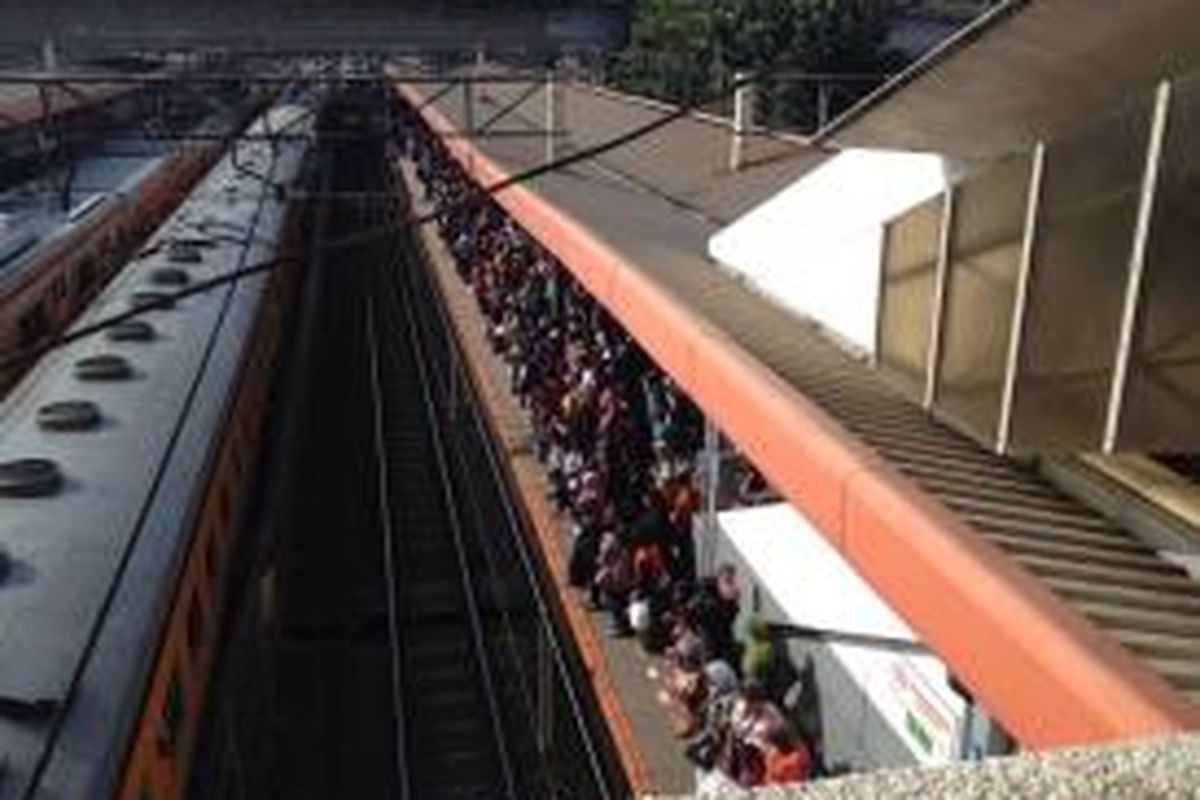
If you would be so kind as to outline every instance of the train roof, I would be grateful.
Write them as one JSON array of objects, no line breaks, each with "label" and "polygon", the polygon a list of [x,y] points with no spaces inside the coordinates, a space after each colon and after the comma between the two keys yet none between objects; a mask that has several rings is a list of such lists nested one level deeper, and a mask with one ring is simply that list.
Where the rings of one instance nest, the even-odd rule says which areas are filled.
[{"label": "train roof", "polygon": [[[62,472],[62,488],[48,497],[0,497],[0,546],[8,553],[9,567],[0,590],[0,798],[24,796],[34,786],[56,797],[95,798],[110,793],[141,702],[158,636],[186,548],[194,507],[248,342],[266,278],[262,273],[181,300],[174,309],[154,310],[145,316],[157,331],[152,342],[112,342],[104,336],[89,336],[46,356],[0,405],[0,461],[34,457],[54,460]],[[153,287],[156,272],[168,267],[186,270],[193,282],[273,256],[285,213],[284,199],[258,176],[289,184],[298,174],[303,148],[297,141],[272,146],[261,141],[239,146],[237,168],[224,157],[133,263],[127,265],[78,321],[76,328],[127,310],[137,293]],[[95,402],[102,416],[98,428],[84,432],[50,432],[39,426],[39,413],[48,403],[73,400]],[[83,381],[77,375],[81,358],[122,355],[132,368],[131,380]],[[271,129],[310,124],[306,107],[281,105],[269,111]],[[172,263],[172,240],[203,241],[200,263]]]},{"label": "train roof", "polygon": [[[113,71],[113,83],[91,81],[81,85],[70,85],[71,78],[77,75],[95,76],[98,72],[95,68],[67,67],[51,72],[35,70],[26,71],[30,79],[29,83],[11,81],[0,85],[0,132],[97,104],[136,90],[139,85],[121,80],[121,73]],[[44,94],[39,88],[38,80],[51,82],[42,84],[45,88]]]},{"label": "train roof", "polygon": [[[6,242],[33,237],[35,244],[5,258],[0,255],[0,289],[14,281],[39,259],[46,246],[72,230],[92,222],[91,214],[75,215],[81,205],[94,198],[130,191],[162,163],[170,148],[162,142],[138,141],[138,153],[112,154],[104,150],[105,144],[102,139],[96,152],[81,156],[70,169],[59,169],[11,188],[0,194],[0,214],[7,216],[7,222],[0,232],[0,254]],[[60,187],[69,176],[67,206],[51,201],[60,194]]]}]

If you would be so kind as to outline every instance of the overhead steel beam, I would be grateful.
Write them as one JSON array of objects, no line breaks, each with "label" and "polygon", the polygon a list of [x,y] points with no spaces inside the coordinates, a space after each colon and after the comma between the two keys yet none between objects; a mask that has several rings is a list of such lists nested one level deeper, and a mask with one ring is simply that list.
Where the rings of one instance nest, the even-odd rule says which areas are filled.
[{"label": "overhead steel beam", "polygon": [[615,49],[627,39],[629,13],[627,0],[575,0],[565,3],[446,0],[437,3],[415,0],[125,0],[120,3],[79,0],[33,3],[22,0],[0,0],[0,45],[27,49],[31,55],[40,54],[44,42],[51,41],[60,57],[115,52],[213,47],[228,51],[337,53],[519,50],[536,53],[588,48]]},{"label": "overhead steel beam", "polygon": [[[0,72],[0,85],[117,85],[124,84],[145,85],[186,83],[200,85],[232,83],[255,83],[271,85],[312,84],[374,84],[386,80],[417,84],[451,84],[463,78],[454,75],[414,70],[411,74],[393,70],[385,76],[375,73],[301,72],[281,72],[276,68],[261,70],[250,68],[243,71],[231,72],[210,72],[206,71],[104,72],[68,71],[52,73],[36,72]],[[507,70],[502,72],[471,74],[471,81],[482,84],[522,84],[544,81],[545,71]]]}]

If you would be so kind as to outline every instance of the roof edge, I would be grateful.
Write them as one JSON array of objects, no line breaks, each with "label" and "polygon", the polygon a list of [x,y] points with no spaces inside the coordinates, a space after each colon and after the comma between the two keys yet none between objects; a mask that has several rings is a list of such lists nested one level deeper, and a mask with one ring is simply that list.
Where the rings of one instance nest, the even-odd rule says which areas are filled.
[{"label": "roof edge", "polygon": [[900,92],[909,85],[939,66],[998,26],[1011,19],[1034,0],[1008,0],[987,11],[936,46],[923,56],[864,97],[811,136],[810,143],[814,146],[828,146],[832,144],[830,140],[844,129]]}]

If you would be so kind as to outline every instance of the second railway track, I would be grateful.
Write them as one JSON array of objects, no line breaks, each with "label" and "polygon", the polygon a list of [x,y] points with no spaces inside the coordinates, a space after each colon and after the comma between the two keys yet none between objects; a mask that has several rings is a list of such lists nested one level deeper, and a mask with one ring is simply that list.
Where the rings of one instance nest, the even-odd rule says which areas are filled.
[{"label": "second railway track", "polygon": [[[363,238],[351,247],[327,252],[320,244],[383,229],[399,218],[404,188],[391,185],[384,155],[383,123],[358,102],[327,108],[324,128],[340,131],[324,145],[326,210],[313,230],[316,334],[309,353],[296,353],[310,375],[294,391],[306,396],[295,458],[281,468],[293,473],[292,489],[284,494],[286,536],[281,594],[282,649],[275,788],[284,797],[366,796],[405,800],[567,798],[613,798],[623,794],[603,728],[590,698],[573,683],[581,671],[520,525],[494,446],[468,389],[443,313],[408,231]],[[346,129],[359,129],[361,138],[345,137]]]},{"label": "second railway track", "polygon": [[372,372],[377,464],[381,496],[380,513],[391,585],[389,615],[395,638],[393,673],[398,694],[400,777],[408,798],[518,798],[483,629],[483,612],[477,592],[478,577],[464,538],[454,485],[438,430],[438,411],[429,385],[430,369],[413,313],[406,282],[396,270],[376,269],[376,289],[366,301],[365,321]]}]

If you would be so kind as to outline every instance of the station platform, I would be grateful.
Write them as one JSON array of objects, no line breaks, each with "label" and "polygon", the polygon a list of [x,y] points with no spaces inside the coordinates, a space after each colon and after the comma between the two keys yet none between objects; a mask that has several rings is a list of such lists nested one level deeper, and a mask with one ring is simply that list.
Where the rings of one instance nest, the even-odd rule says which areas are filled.
[{"label": "station platform", "polygon": [[[658,660],[644,653],[634,640],[606,638],[603,614],[586,608],[567,578],[569,539],[566,518],[547,500],[549,485],[532,449],[532,432],[528,416],[510,392],[507,368],[490,348],[475,299],[455,271],[451,254],[433,226],[422,226],[418,241],[438,287],[488,420],[506,458],[512,482],[560,598],[569,625],[592,680],[592,687],[614,738],[623,767],[636,795],[690,793],[695,787],[694,769],[684,756],[683,744],[672,735],[657,700],[658,682],[648,675]],[[427,213],[412,163],[403,161],[402,168],[417,214]]]},{"label": "station platform", "polygon": [[[745,173],[730,173],[722,160],[731,131],[711,122],[687,119],[634,145],[504,191],[495,199],[570,270],[739,447],[953,670],[986,709],[1025,747],[1038,749],[1178,732],[1200,726],[1200,586],[1146,543],[1064,494],[1030,466],[1001,458],[933,419],[814,326],[778,306],[706,258],[706,242],[723,222],[748,209],[825,157],[794,140]],[[519,98],[522,87],[485,87],[496,112],[511,108],[503,126],[523,128],[529,135],[463,137],[463,105],[457,92],[407,86],[400,90],[479,182],[485,186],[546,161],[540,97]],[[567,122],[557,144],[560,156],[663,110],[585,86],[564,90]]]}]

